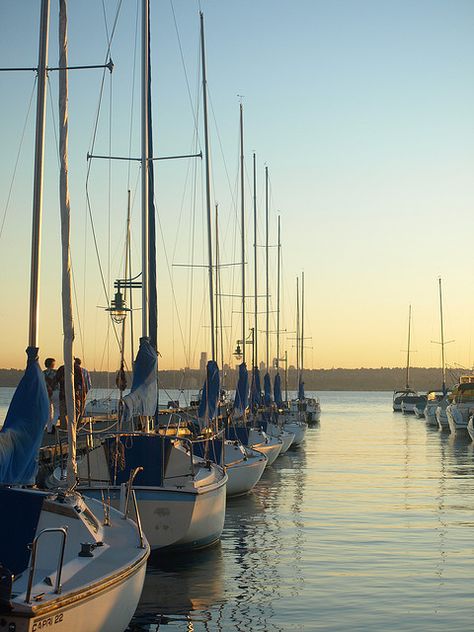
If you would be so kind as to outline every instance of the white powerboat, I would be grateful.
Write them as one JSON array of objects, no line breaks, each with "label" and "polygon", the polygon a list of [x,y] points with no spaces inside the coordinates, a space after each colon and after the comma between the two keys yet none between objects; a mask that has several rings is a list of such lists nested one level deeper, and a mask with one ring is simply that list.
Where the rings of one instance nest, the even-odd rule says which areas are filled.
[{"label": "white powerboat", "polygon": [[440,430],[449,430],[449,425],[446,411],[449,404],[451,400],[446,396],[439,404],[436,408],[436,419]]},{"label": "white powerboat", "polygon": [[307,406],[306,411],[307,414],[306,419],[307,423],[310,424],[319,423],[321,416],[321,409],[320,402],[319,398],[308,398],[307,396],[306,401]]},{"label": "white powerboat", "polygon": [[441,391],[436,390],[428,391],[426,405],[424,410],[424,414],[425,420],[427,425],[434,427],[438,427],[438,422],[436,416],[436,410],[446,395]]},{"label": "white powerboat", "polygon": [[408,388],[406,389],[394,391],[393,396],[392,406],[394,412],[402,412],[402,403],[404,398],[408,397],[417,396],[417,392],[413,390]]},{"label": "white powerboat", "polygon": [[474,383],[469,382],[467,383],[460,383],[452,393],[452,403],[447,406],[446,413],[450,431],[454,434],[462,432],[467,432],[467,428],[469,420],[474,410]]}]

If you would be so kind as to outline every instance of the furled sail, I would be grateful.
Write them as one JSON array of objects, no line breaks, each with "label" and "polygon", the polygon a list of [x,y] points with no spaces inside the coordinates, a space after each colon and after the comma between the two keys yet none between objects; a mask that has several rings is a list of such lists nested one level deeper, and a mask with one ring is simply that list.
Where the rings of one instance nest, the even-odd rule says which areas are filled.
[{"label": "furled sail", "polygon": [[5,421],[0,433],[0,484],[31,485],[35,483],[37,468],[37,458],[43,435],[44,429],[49,417],[50,405],[45,380],[38,363],[37,355],[38,349],[30,346],[27,350],[27,364],[25,372],[15,392],[9,407]]},{"label": "furled sail", "polygon": [[279,373],[276,373],[274,380],[274,399],[276,404],[279,409],[283,406],[283,402],[281,386],[281,377]]},{"label": "furled sail", "polygon": [[202,394],[200,402],[198,415],[201,423],[207,424],[210,421],[215,418],[220,389],[220,378],[218,365],[215,361],[211,360],[207,362],[206,373],[206,379],[202,390]]},{"label": "furled sail", "polygon": [[239,365],[239,375],[237,387],[235,395],[234,404],[234,412],[237,417],[243,417],[248,404],[248,396],[249,392],[248,383],[248,371],[245,363],[244,362]]},{"label": "furled sail", "polygon": [[272,402],[272,398],[271,379],[269,373],[267,372],[264,376],[264,400],[265,406],[271,406]]},{"label": "furled sail", "polygon": [[252,378],[250,392],[250,406],[252,410],[259,408],[262,404],[260,372],[257,367],[253,367],[252,372]]},{"label": "furled sail", "polygon": [[64,338],[63,342],[65,399],[67,415],[68,445],[67,483],[71,486],[76,483],[77,475],[76,450],[76,413],[74,389],[73,345],[74,337],[74,327],[72,301],[72,285],[70,243],[70,204],[68,184],[68,77],[66,68],[68,63],[67,19],[66,0],[60,0],[59,27],[59,90],[59,145],[60,167],[60,207],[61,229],[62,273],[62,309]]},{"label": "furled sail", "polygon": [[135,416],[154,416],[157,406],[157,399],[158,395],[156,375],[157,363],[157,353],[147,337],[142,337],[135,361],[131,392],[123,398],[124,406],[124,411],[122,420],[124,424],[128,422]]}]

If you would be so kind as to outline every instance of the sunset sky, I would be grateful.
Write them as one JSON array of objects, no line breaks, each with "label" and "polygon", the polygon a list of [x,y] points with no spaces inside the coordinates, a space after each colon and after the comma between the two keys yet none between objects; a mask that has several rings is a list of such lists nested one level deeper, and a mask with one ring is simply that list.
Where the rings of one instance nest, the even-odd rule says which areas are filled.
[{"label": "sunset sky", "polygon": [[[257,152],[259,243],[264,244],[264,166],[269,167],[271,196],[270,243],[275,244],[278,211],[282,222],[283,283],[282,326],[291,332],[295,329],[295,279],[304,269],[306,285],[307,368],[402,366],[405,358],[408,305],[413,305],[413,365],[436,366],[439,362],[439,325],[437,277],[443,278],[446,338],[455,340],[447,349],[448,364],[473,365],[474,278],[471,273],[474,219],[474,3],[468,0],[244,0],[152,1],[152,77],[155,156],[197,153],[203,148],[199,63],[199,8],[205,14],[210,111],[213,200],[219,203],[222,264],[239,261],[238,122],[240,97],[244,103],[247,230],[247,282],[253,295],[252,152]],[[204,187],[204,164],[195,158],[156,164],[156,200],[159,219],[159,346],[162,368],[198,365],[200,351],[209,350],[206,270],[175,265],[206,263]],[[2,146],[0,157],[0,367],[23,367],[27,338],[35,99],[26,117],[35,82],[34,72],[0,73],[0,114]],[[90,369],[118,368],[118,351],[104,308],[107,300],[102,289],[86,200],[87,152],[91,150],[102,75],[100,69],[70,72],[70,180],[73,221],[72,249],[76,297],[76,352]],[[99,154],[140,155],[139,62],[135,61],[137,0],[106,0],[106,25],[100,1],[69,0],[70,65],[103,63],[117,7],[121,7],[110,53],[116,68],[105,80],[94,151]],[[132,189],[133,270],[140,273],[140,218],[139,171],[137,163],[93,161],[88,190],[107,291],[111,294],[114,279],[122,276],[128,186]],[[47,115],[40,332],[40,356],[62,358],[57,149],[57,73],[51,72]],[[0,5],[0,66],[33,66],[37,64],[39,0],[3,0]],[[226,363],[240,334],[239,298],[222,298]],[[222,270],[222,292],[233,295],[240,291],[239,269],[230,265]],[[270,248],[271,330],[276,327],[276,248]],[[51,0],[50,66],[57,66],[57,1]],[[288,333],[280,345],[295,363],[294,334]],[[264,251],[259,248],[259,295],[265,292]],[[253,326],[253,299],[248,300],[248,327]],[[135,311],[135,337],[138,341],[141,314]],[[259,334],[260,359],[264,358],[263,333]],[[24,137],[13,180],[23,129]],[[276,354],[273,334],[271,357]]]}]

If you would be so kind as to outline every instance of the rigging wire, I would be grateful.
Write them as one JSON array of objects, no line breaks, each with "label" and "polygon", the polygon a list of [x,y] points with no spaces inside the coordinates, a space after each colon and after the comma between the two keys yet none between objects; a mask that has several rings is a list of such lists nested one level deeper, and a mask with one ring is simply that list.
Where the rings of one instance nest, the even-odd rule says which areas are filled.
[{"label": "rigging wire", "polygon": [[9,188],[0,228],[0,240],[2,236],[9,207],[12,193],[17,171],[22,147],[30,113],[37,81],[36,75],[33,84],[32,90],[28,104],[24,125],[21,133],[19,146],[16,157],[12,176]]},{"label": "rigging wire", "polygon": [[[94,246],[96,255],[102,287],[107,304],[109,304],[109,295],[99,250],[97,236],[95,227],[91,200],[89,190],[89,184],[92,161],[88,161],[85,187],[87,214],[90,220]],[[106,73],[107,69],[103,68],[99,92],[99,97],[90,145],[89,153],[93,154],[98,131],[100,115],[103,99]],[[104,17],[107,42],[107,48],[105,57],[106,63],[110,56],[111,46],[116,30],[123,0],[118,0],[116,12],[112,28],[109,34],[104,0],[102,0],[102,6]],[[120,350],[120,341],[118,333],[114,323],[112,321],[113,333]],[[84,292],[86,285],[86,279],[84,275]],[[86,218],[86,237],[87,235],[87,216]],[[85,308],[85,297],[84,299],[84,310]]]},{"label": "rigging wire", "polygon": [[[172,11],[174,24],[177,37],[181,60],[185,77],[186,84],[188,96],[193,117],[194,125],[196,133],[198,137],[198,146],[202,145],[199,141],[199,133],[198,114],[195,110],[191,93],[189,81],[185,63],[183,50],[178,26],[175,13],[173,0],[170,0],[171,9]],[[199,99],[197,102],[199,103]]]},{"label": "rigging wire", "polygon": [[[129,138],[128,155],[131,156],[132,138],[133,130],[134,110],[135,98],[134,100],[135,92],[136,70],[137,44],[138,38],[139,4],[137,0],[136,6],[135,27],[133,60],[132,73],[131,95],[130,116]],[[127,176],[127,190],[130,190],[131,161],[128,161]]]},{"label": "rigging wire", "polygon": [[[178,325],[183,345],[183,348],[185,348],[184,335],[181,323],[179,316],[179,312],[177,308],[177,303],[176,296],[174,288],[172,281],[171,268],[169,261],[163,229],[159,213],[155,211],[155,215],[158,222],[158,224],[162,241],[164,255],[167,269],[170,280],[173,302],[175,308],[177,312]],[[155,208],[157,208],[156,201],[155,202]]]},{"label": "rigging wire", "polygon": [[[193,175],[192,179],[191,202],[190,241],[188,248],[191,258],[187,287],[187,311],[189,315],[188,328],[188,342],[187,347],[183,339],[183,349],[187,366],[191,366],[194,361],[191,349],[194,297],[194,285],[195,273],[193,268],[195,253],[196,198],[197,194],[197,164],[194,164],[192,169]],[[187,69],[173,0],[170,0],[170,4],[178,45],[182,67],[186,85],[187,93],[193,120],[194,130],[191,146],[196,152],[201,149],[199,123],[200,101],[199,97],[201,64],[197,65],[196,99],[194,103],[191,91],[189,77]],[[174,261],[180,233],[180,227],[184,211],[185,197],[192,163],[188,161],[188,167],[184,186],[181,206],[172,257],[172,261]],[[198,59],[200,54],[200,40],[198,46]],[[173,355],[174,353],[174,333],[173,335]],[[174,279],[172,274],[171,283],[173,284]]]}]

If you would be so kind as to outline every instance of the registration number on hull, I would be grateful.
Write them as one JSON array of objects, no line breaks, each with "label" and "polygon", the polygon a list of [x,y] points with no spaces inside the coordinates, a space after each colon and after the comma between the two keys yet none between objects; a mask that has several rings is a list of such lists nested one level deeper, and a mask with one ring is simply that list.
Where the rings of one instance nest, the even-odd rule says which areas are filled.
[{"label": "registration number on hull", "polygon": [[49,616],[34,622],[32,628],[32,632],[39,632],[43,630],[47,629],[55,625],[63,622],[63,615],[64,614],[60,613],[55,615]]}]

